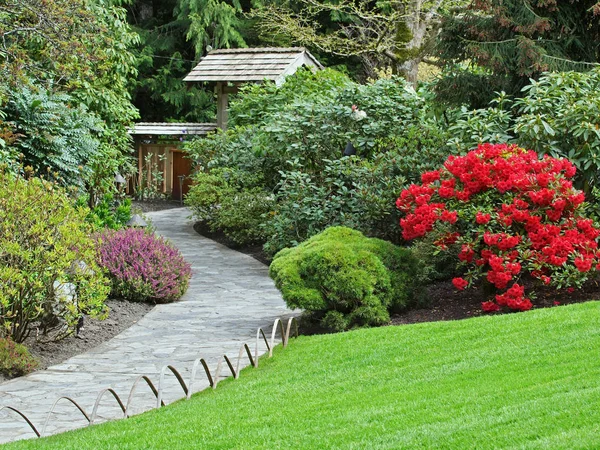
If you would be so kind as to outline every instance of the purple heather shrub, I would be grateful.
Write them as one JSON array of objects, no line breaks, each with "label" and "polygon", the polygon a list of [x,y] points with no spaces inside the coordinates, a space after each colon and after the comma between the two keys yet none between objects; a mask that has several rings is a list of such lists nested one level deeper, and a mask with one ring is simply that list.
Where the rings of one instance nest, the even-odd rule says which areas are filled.
[{"label": "purple heather shrub", "polygon": [[179,250],[164,239],[144,230],[131,228],[117,231],[109,230],[104,231],[99,237],[99,265],[107,271],[112,283],[112,295],[118,297],[136,301],[152,301],[158,303],[165,303],[177,300],[184,294],[188,287],[191,274],[191,267],[184,259]]}]

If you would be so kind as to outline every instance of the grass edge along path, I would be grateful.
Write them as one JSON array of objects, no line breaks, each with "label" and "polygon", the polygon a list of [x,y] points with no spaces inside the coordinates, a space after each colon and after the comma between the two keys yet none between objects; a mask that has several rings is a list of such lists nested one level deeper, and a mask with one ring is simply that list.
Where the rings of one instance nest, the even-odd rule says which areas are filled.
[{"label": "grass edge along path", "polygon": [[114,449],[183,448],[270,448],[342,449],[361,448],[600,448],[600,302],[580,304],[508,315],[483,317],[453,322],[441,322],[361,330],[345,333],[300,338],[291,342],[287,350],[277,348],[274,359],[262,359],[258,369],[246,368],[238,381],[223,381],[215,391],[207,390],[186,401],[125,420],[113,422],[43,439],[17,442],[6,448]]}]

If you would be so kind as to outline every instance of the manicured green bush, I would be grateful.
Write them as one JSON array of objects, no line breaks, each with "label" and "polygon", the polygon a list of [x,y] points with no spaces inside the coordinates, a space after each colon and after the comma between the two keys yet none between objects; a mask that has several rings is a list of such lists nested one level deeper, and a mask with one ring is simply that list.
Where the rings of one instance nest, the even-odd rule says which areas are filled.
[{"label": "manicured green bush", "polygon": [[94,241],[90,236],[93,227],[85,221],[88,209],[84,208],[75,209],[72,205],[72,200],[56,185],[38,178],[22,179],[0,172],[0,326],[0,335],[9,336],[16,342],[21,342],[28,336],[35,321],[43,333],[54,327],[60,327],[59,337],[71,333],[83,313],[98,317],[106,313],[104,302],[109,290],[108,282],[95,262],[96,250]]},{"label": "manicured green bush", "polygon": [[36,369],[39,363],[29,352],[25,346],[16,343],[9,338],[0,338],[0,373],[10,377],[22,376]]},{"label": "manicured green bush", "polygon": [[194,174],[193,178],[194,182],[185,198],[186,205],[191,209],[193,214],[196,219],[203,221],[211,222],[217,211],[222,200],[227,197],[233,196],[234,190],[230,187],[221,170],[212,170],[208,172],[200,171]]},{"label": "manicured green bush", "polygon": [[269,195],[263,188],[252,188],[254,189],[243,190],[231,196],[224,198],[219,207],[211,225],[212,230],[220,230],[237,245],[246,245],[264,242],[266,235],[265,227],[262,226],[266,216],[275,208],[275,202],[272,195]]},{"label": "manicured green bush", "polygon": [[361,232],[344,227],[332,227],[293,248],[284,249],[276,255],[270,267],[270,273],[288,306],[292,308],[300,308],[312,313],[319,319],[322,325],[332,330],[339,331],[356,327],[384,325],[390,321],[390,311],[397,311],[417,305],[424,300],[419,289],[423,276],[421,265],[409,250],[378,239],[365,237]]}]

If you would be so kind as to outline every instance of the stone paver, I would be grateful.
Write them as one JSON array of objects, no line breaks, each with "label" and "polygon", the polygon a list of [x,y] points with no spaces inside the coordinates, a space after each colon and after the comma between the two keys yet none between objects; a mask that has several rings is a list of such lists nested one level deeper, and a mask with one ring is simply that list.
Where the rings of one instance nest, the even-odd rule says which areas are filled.
[{"label": "stone paver", "polygon": [[[53,403],[61,396],[68,396],[74,399],[90,414],[98,393],[104,388],[112,387],[125,402],[135,379],[140,375],[148,375],[157,386],[161,368],[168,363],[175,366],[188,383],[194,359],[201,357],[205,359],[213,373],[221,356],[237,357],[241,344],[246,341],[254,351],[256,331],[259,326],[270,330],[275,319],[291,317],[294,313],[288,309],[269,277],[267,267],[252,258],[200,236],[193,229],[187,208],[148,213],[158,233],[170,239],[181,251],[186,259],[192,266],[193,274],[188,291],[178,303],[157,306],[139,322],[112,339],[91,350],[45,370],[0,384],[0,406],[12,406],[24,412],[40,430]],[[58,405],[46,430],[50,434],[84,426],[88,423],[72,405],[63,400]],[[0,412],[0,443],[34,436],[33,432],[18,418],[5,410]],[[146,385],[139,384],[132,402],[133,412],[139,413],[154,407],[156,400]],[[99,406],[100,421],[120,418],[122,414],[113,398],[107,394]],[[182,397],[183,393],[174,376],[168,375],[165,379],[164,399],[167,404]],[[199,375],[192,390],[196,391],[209,387],[205,376]],[[246,358],[241,366],[250,364]],[[261,344],[261,354],[267,349]]]}]

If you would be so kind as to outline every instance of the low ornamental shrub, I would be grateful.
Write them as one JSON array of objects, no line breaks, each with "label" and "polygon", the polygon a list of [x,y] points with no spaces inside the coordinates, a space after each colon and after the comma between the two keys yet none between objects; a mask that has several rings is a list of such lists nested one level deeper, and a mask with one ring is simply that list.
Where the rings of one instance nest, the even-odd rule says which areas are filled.
[{"label": "low ornamental shrub", "polygon": [[187,290],[191,273],[191,267],[184,259],[179,250],[162,238],[144,230],[131,228],[117,231],[111,230],[104,231],[99,237],[98,264],[105,269],[112,283],[112,295],[117,297],[135,301],[150,301],[158,303],[165,303],[174,301],[180,298]]},{"label": "low ornamental shrub", "polygon": [[398,247],[386,241],[366,237],[360,232],[344,227],[331,227],[296,247],[283,249],[275,257],[270,267],[270,273],[288,306],[292,308],[302,308],[320,321],[323,327],[336,331],[340,331],[355,327],[384,325],[390,321],[390,311],[397,311],[417,304],[421,298],[418,287],[422,278],[421,265],[409,249]]},{"label": "low ornamental shrub", "polygon": [[495,297],[481,304],[485,312],[497,311],[502,307],[524,311],[532,308],[533,288],[527,297],[521,279],[526,274],[541,283],[567,289],[581,286],[598,266],[600,254],[597,241],[600,231],[584,214],[584,193],[573,188],[572,180],[577,170],[570,161],[546,156],[540,159],[536,153],[513,145],[499,144],[482,144],[465,156],[450,156],[440,170],[422,173],[422,184],[413,184],[401,193],[396,205],[405,215],[400,222],[404,238],[409,241],[444,229],[436,241],[442,252],[452,244],[459,244],[458,258],[467,275],[453,279],[454,286],[461,291],[482,277],[498,291]]},{"label": "low ornamental shrub", "polygon": [[20,344],[15,343],[11,338],[0,338],[0,373],[1,373],[9,377],[15,377],[24,375],[31,372],[37,368],[39,364],[37,360],[31,355],[26,347]]}]

